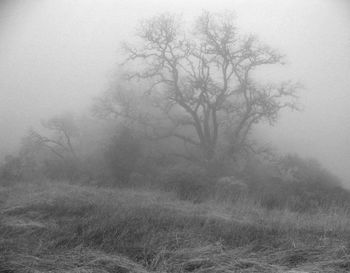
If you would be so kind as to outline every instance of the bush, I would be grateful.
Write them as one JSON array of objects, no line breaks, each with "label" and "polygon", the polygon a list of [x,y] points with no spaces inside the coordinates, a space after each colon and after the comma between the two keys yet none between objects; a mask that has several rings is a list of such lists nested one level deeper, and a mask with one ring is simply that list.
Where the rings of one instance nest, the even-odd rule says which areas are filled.
[{"label": "bush", "polygon": [[215,184],[215,188],[214,192],[215,196],[215,200],[220,201],[236,202],[238,200],[244,196],[246,196],[248,192],[248,186],[241,180],[240,180],[233,176],[228,176],[230,177],[223,177],[219,179],[218,180]]},{"label": "bush", "polygon": [[309,212],[316,211],[321,208],[326,209],[334,206],[345,207],[350,205],[350,192],[342,187],[339,179],[324,168],[315,160],[311,160],[303,159],[295,155],[288,155],[280,160],[277,164],[256,163],[249,166],[246,171],[246,178],[249,185],[249,193],[252,198],[260,202],[262,206],[268,209],[282,209],[287,208],[293,211],[304,212]]},{"label": "bush", "polygon": [[323,167],[317,160],[313,159],[303,159],[296,155],[288,155],[283,158],[279,161],[280,168],[282,172],[287,173],[291,176],[290,180],[295,181],[301,184],[308,184],[312,186],[316,185],[323,188],[326,187],[328,188],[331,187],[341,186],[341,182],[339,178],[334,175],[329,171]]},{"label": "bush", "polygon": [[110,143],[105,151],[105,157],[106,161],[114,180],[116,184],[124,186],[128,184],[130,177],[131,173],[135,170],[136,164],[141,155],[141,147],[139,142],[131,130],[127,128],[123,128],[119,135],[113,137]]},{"label": "bush", "polygon": [[178,165],[171,168],[165,170],[161,178],[163,182],[163,186],[165,190],[174,192],[179,199],[183,200],[187,200],[195,202],[201,202],[209,198],[212,192],[213,188],[213,183],[207,176],[205,171],[199,167]]},{"label": "bush", "polygon": [[80,168],[77,160],[73,158],[60,159],[50,158],[49,158],[44,161],[43,172],[47,178],[54,180],[64,180],[73,181],[79,177],[80,175]]},{"label": "bush", "polygon": [[20,180],[22,177],[22,163],[20,159],[20,158],[9,155],[5,157],[5,161],[3,165],[0,168],[0,183],[3,185],[9,185],[14,182]]},{"label": "bush", "polygon": [[281,209],[286,208],[288,200],[290,196],[288,192],[289,190],[287,186],[281,181],[275,180],[271,180],[260,187],[260,188],[257,192],[257,199],[264,208],[271,209]]},{"label": "bush", "polygon": [[303,159],[295,155],[288,155],[281,160],[280,163],[282,170],[289,172],[290,178],[288,182],[289,192],[291,197],[288,201],[288,206],[293,210],[300,211],[315,210],[321,207],[324,208],[329,208],[333,206],[348,206],[350,203],[350,192],[345,189],[341,186],[341,181],[334,175],[326,169],[315,159]]}]

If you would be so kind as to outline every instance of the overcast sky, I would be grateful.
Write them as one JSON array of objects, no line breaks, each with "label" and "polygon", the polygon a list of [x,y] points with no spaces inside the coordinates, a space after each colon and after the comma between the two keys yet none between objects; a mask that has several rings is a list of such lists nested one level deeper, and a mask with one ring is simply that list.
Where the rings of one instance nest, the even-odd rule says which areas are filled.
[{"label": "overcast sky", "polygon": [[132,38],[139,20],[165,11],[183,14],[184,19],[189,21],[203,10],[218,11],[230,10],[235,12],[238,26],[242,33],[254,33],[264,42],[277,49],[287,57],[287,65],[271,72],[271,77],[278,79],[294,79],[304,84],[305,88],[300,94],[303,111],[299,113],[283,112],[277,125],[263,134],[264,140],[273,144],[284,152],[294,152],[319,159],[324,165],[340,177],[350,182],[350,0],[210,0],[204,1],[196,0],[176,1],[154,0],[143,1],[138,0],[0,0],[0,156],[12,152],[29,126],[38,126],[40,119],[66,111],[80,112],[89,107],[92,98],[98,96],[108,87],[118,63],[121,42]]}]

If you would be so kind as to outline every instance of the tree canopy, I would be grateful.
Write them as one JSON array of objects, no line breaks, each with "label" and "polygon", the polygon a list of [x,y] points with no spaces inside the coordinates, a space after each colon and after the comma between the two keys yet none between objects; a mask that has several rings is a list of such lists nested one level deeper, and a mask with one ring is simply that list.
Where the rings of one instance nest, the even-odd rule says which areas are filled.
[{"label": "tree canopy", "polygon": [[[243,37],[239,35],[233,18],[230,14],[213,14],[205,12],[197,18],[193,28],[187,31],[181,28],[179,18],[170,14],[162,14],[141,22],[137,35],[140,41],[135,46],[125,45],[127,56],[125,64],[129,65],[128,79],[144,80],[149,84],[144,93],[152,98],[152,105],[158,112],[158,116],[148,117],[130,114],[130,111],[119,110],[114,112],[115,116],[138,120],[144,126],[151,128],[156,137],[162,138],[171,137],[183,141],[192,158],[201,158],[210,161],[217,156],[220,139],[226,139],[226,153],[232,155],[250,147],[248,136],[255,124],[265,121],[274,124],[278,117],[279,112],[284,108],[297,109],[296,102],[298,85],[290,81],[277,83],[262,83],[257,81],[254,76],[255,71],[268,65],[283,65],[283,57],[270,47],[263,45],[253,36]],[[113,100],[105,99],[102,108],[107,111],[112,109]]]}]

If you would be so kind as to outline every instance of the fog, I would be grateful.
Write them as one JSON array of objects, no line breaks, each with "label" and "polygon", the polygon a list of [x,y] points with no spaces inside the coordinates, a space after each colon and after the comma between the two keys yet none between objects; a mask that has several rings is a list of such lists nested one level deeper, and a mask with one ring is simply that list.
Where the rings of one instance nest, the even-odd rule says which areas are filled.
[{"label": "fog", "polygon": [[286,55],[287,65],[266,73],[268,78],[291,79],[301,82],[305,88],[299,93],[302,112],[282,112],[278,122],[273,128],[263,126],[260,130],[261,138],[267,143],[271,143],[283,152],[294,152],[307,157],[315,157],[329,169],[350,185],[350,100],[350,2],[338,0],[286,0],[282,1],[274,0],[261,1],[253,0],[163,1],[159,0],[143,1],[139,0],[119,1],[98,0],[6,1],[0,0],[0,129],[0,151],[1,157],[16,150],[20,140],[30,126],[38,126],[41,119],[66,111],[72,111],[78,113],[89,111],[93,98],[98,96],[108,88],[122,59],[120,47],[121,42],[133,40],[137,24],[140,20],[165,11],[182,15],[187,22],[204,10],[215,11],[233,10],[237,19],[237,24],[242,33],[254,33],[264,42]]}]

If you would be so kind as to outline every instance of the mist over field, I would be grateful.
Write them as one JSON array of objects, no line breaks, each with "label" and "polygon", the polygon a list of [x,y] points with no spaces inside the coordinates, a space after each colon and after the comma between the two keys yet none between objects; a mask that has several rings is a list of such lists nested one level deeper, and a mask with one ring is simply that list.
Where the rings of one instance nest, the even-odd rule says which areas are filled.
[{"label": "mist over field", "polygon": [[306,89],[300,91],[300,101],[303,111],[299,112],[282,112],[279,122],[272,128],[263,129],[264,141],[271,143],[283,151],[298,153],[307,157],[315,157],[347,183],[350,177],[348,165],[350,161],[349,93],[350,77],[350,10],[347,1],[253,1],[178,1],[171,3],[164,1],[98,1],[2,1],[0,5],[0,59],[1,145],[0,149],[2,156],[15,151],[20,139],[30,126],[38,126],[40,120],[64,111],[86,112],[91,105],[92,98],[98,96],[110,86],[114,74],[123,58],[121,50],[121,42],[132,40],[140,20],[162,12],[180,13],[185,21],[190,21],[204,9],[215,12],[231,10],[235,13],[238,26],[242,32],[255,34],[264,42],[286,55],[287,65],[268,72],[268,77],[291,78],[302,83]]},{"label": "mist over field", "polygon": [[346,0],[189,0],[185,1],[141,0],[0,0],[0,273],[45,272],[99,272],[103,273],[190,272],[274,272],[279,273],[350,272],[350,2]]}]

